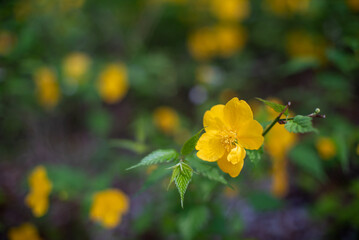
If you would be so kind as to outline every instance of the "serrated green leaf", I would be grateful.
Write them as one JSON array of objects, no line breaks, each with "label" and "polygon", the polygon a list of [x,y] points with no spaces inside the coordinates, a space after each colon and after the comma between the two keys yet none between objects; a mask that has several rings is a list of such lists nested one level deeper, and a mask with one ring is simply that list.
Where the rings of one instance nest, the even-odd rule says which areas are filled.
[{"label": "serrated green leaf", "polygon": [[257,150],[246,150],[246,153],[248,157],[253,164],[257,164],[260,160],[262,156],[263,152],[263,148],[262,147]]},{"label": "serrated green leaf", "polygon": [[285,127],[289,132],[298,133],[317,132],[317,129],[314,128],[312,124],[312,118],[307,116],[298,115],[292,120],[288,120],[286,124],[285,123]]},{"label": "serrated green leaf", "polygon": [[179,165],[173,169],[172,175],[170,181],[170,182],[167,189],[169,188],[172,183],[177,177],[180,173],[180,167]]},{"label": "serrated green leaf", "polygon": [[184,155],[184,156],[189,154],[194,150],[197,143],[200,137],[202,132],[205,129],[201,129],[201,130],[189,139],[186,141],[181,150],[181,154]]},{"label": "serrated green leaf", "polygon": [[194,208],[187,212],[179,218],[178,224],[179,230],[181,234],[183,239],[188,240],[193,239],[201,230],[207,222],[209,217],[209,212],[207,208],[203,206],[199,206],[199,207]]},{"label": "serrated green leaf", "polygon": [[[279,113],[280,113],[284,110],[286,106],[284,106],[284,105],[272,102],[259,98],[255,98],[258,100],[262,102],[273,109],[275,111]],[[287,116],[289,115],[289,111],[287,108],[286,110],[283,114]]]},{"label": "serrated green leaf", "polygon": [[165,162],[169,162],[177,158],[178,154],[176,150],[172,149],[169,149],[165,150],[157,150],[151,153],[141,160],[141,162],[127,169],[128,170],[141,166],[145,166],[157,164]]},{"label": "serrated green leaf", "polygon": [[224,177],[218,169],[217,165],[211,164],[212,163],[207,163],[201,160],[195,156],[193,156],[186,159],[190,161],[191,165],[197,173],[211,180],[219,182],[223,184],[227,185],[228,183]]},{"label": "serrated green leaf", "polygon": [[179,165],[180,169],[178,176],[174,179],[177,188],[179,192],[181,200],[181,206],[183,209],[183,202],[185,193],[190,182],[192,178],[193,174],[193,170],[191,167],[184,163],[182,163]]}]

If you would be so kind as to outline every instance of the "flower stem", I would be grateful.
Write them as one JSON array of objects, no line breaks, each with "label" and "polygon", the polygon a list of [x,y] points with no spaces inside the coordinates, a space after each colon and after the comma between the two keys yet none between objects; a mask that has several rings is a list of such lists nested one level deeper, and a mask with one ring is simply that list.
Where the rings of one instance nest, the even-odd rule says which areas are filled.
[{"label": "flower stem", "polygon": [[[322,115],[313,113],[306,116],[309,116],[307,117],[318,118],[326,118],[326,115]],[[294,118],[295,117],[290,117],[292,118],[280,119],[279,118],[278,123],[281,124],[286,124],[288,120],[293,120]]]},{"label": "flower stem", "polygon": [[[279,120],[281,120],[280,118],[283,114],[289,107],[291,104],[291,102],[288,102],[286,106],[283,110],[273,121],[266,129],[263,133],[262,136],[264,137],[272,128]],[[283,120],[285,120],[284,118]]]}]

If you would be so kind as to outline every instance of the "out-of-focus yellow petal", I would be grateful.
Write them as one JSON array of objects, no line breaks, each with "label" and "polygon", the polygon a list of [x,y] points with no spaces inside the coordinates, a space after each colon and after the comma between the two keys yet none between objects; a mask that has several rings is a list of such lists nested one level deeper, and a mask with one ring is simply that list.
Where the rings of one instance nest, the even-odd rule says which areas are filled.
[{"label": "out-of-focus yellow petal", "polygon": [[262,146],[264,139],[262,135],[263,129],[261,125],[255,120],[251,120],[250,122],[247,122],[245,126],[239,130],[238,135],[238,143],[247,149],[254,150],[258,149]]},{"label": "out-of-focus yellow petal", "polygon": [[236,164],[232,164],[227,158],[227,155],[225,155],[217,161],[217,163],[220,168],[223,172],[227,173],[233,178],[238,176],[241,171],[243,167],[244,162],[243,160]]},{"label": "out-of-focus yellow petal", "polygon": [[196,149],[198,150],[197,155],[200,159],[211,162],[217,161],[218,159],[222,157],[225,152],[225,149],[221,141],[221,140],[220,136],[208,133],[204,133],[200,138],[198,142],[197,141]]},{"label": "out-of-focus yellow petal", "polygon": [[222,130],[224,127],[223,113],[224,105],[219,104],[214,106],[208,111],[206,111],[206,112],[203,119],[203,125],[205,129],[206,132],[217,131]]},{"label": "out-of-focus yellow petal", "polygon": [[254,120],[253,119],[253,115],[252,111],[250,107],[245,101],[241,100],[241,101],[236,97],[232,99],[225,105],[225,106],[223,110],[224,118],[225,122],[234,130],[237,129],[242,130],[248,121]]},{"label": "out-of-focus yellow petal", "polygon": [[246,152],[244,148],[240,146],[236,146],[238,147],[233,148],[228,155],[227,160],[233,164],[237,164],[244,161],[245,155],[246,157]]}]

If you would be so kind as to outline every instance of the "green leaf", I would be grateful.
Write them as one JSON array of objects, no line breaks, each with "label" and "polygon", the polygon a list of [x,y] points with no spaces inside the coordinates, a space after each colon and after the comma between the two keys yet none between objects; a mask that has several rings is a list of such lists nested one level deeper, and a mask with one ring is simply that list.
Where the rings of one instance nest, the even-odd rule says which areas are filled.
[{"label": "green leaf", "polygon": [[246,150],[246,153],[248,157],[253,164],[257,164],[260,160],[262,156],[263,152],[263,148],[262,147],[257,150]]},{"label": "green leaf", "polygon": [[192,178],[193,174],[193,169],[188,165],[184,163],[179,163],[181,164],[177,167],[180,167],[180,169],[179,173],[175,179],[175,183],[180,195],[181,201],[181,206],[183,209],[183,205],[184,195],[187,189],[188,185]]},{"label": "green leaf", "polygon": [[177,177],[180,173],[180,166],[178,166],[174,168],[172,174],[170,181],[170,182],[167,189],[169,188],[172,183]]},{"label": "green leaf", "polygon": [[[275,111],[279,113],[280,113],[284,110],[286,106],[284,106],[284,105],[272,102],[259,98],[255,98],[258,100],[262,102],[273,109]],[[287,116],[289,115],[289,111],[287,108],[286,110],[283,114]]]},{"label": "green leaf", "polygon": [[288,120],[286,124],[285,123],[285,127],[289,132],[298,133],[317,132],[319,131],[313,127],[312,122],[312,118],[307,116],[298,115],[296,116],[295,116],[293,120]]},{"label": "green leaf", "polygon": [[188,240],[193,239],[196,235],[196,234],[200,232],[207,222],[209,217],[209,212],[207,208],[203,206],[201,206],[192,209],[179,218],[178,225],[180,233],[181,234],[183,239]]},{"label": "green leaf", "polygon": [[141,166],[145,166],[157,164],[165,162],[169,162],[177,158],[178,157],[178,153],[173,149],[169,149],[165,150],[157,150],[151,153],[141,160],[141,162],[127,169],[128,170]]},{"label": "green leaf", "polygon": [[190,156],[192,157],[188,157],[187,160],[190,161],[191,165],[195,170],[197,172],[201,175],[211,180],[219,182],[223,184],[228,185],[228,183],[227,181],[218,169],[217,165],[209,163],[207,163],[195,156]]},{"label": "green leaf", "polygon": [[193,136],[188,140],[186,141],[181,150],[181,154],[184,155],[184,156],[189,154],[194,150],[197,143],[200,137],[202,132],[205,129],[201,129],[200,131]]},{"label": "green leaf", "polygon": [[322,166],[321,161],[318,157],[315,151],[309,147],[304,145],[297,145],[290,153],[290,160],[304,171],[312,175],[318,179],[318,180],[323,181],[326,179],[326,176]]}]

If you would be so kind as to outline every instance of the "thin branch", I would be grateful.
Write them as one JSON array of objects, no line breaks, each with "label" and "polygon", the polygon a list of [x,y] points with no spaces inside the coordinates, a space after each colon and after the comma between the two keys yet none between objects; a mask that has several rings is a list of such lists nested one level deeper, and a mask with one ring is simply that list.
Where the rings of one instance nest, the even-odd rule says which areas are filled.
[{"label": "thin branch", "polygon": [[[323,115],[315,113],[310,113],[312,114],[307,115],[308,117],[317,118],[326,118],[326,115]],[[281,124],[286,124],[288,120],[293,120],[294,118],[295,117],[290,117],[292,118],[280,119],[279,118],[278,123]]]},{"label": "thin branch", "polygon": [[280,117],[284,114],[291,104],[291,102],[288,102],[286,106],[283,110],[273,121],[266,129],[263,133],[262,136],[265,136],[271,129],[280,119]]}]

